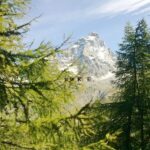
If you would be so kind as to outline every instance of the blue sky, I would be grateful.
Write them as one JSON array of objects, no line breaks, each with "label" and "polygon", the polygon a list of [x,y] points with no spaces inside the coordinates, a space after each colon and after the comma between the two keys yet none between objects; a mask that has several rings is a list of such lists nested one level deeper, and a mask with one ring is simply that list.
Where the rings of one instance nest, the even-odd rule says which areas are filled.
[{"label": "blue sky", "polygon": [[32,0],[32,4],[31,4],[29,12],[27,15],[26,20],[41,15],[39,19],[33,23],[29,32],[26,36],[26,41],[30,41],[34,40],[36,46],[39,42],[43,41],[50,41],[56,46],[60,44],[63,40],[64,34],[68,36],[72,34],[72,38],[71,41],[75,41],[80,38],[87,35],[91,32],[95,32],[99,34],[101,38],[105,41],[109,48],[110,48],[114,51],[118,49],[118,43],[120,43],[123,36],[124,28],[127,22],[131,22],[134,27],[140,19],[145,18],[145,19],[150,27],[150,0]]}]

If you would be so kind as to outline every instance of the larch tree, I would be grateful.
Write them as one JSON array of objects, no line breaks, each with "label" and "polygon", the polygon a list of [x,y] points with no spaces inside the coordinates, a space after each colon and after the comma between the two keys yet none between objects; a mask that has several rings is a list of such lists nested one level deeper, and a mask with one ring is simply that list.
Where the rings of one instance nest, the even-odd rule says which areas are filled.
[{"label": "larch tree", "polygon": [[65,83],[64,78],[70,75],[66,70],[62,71],[59,70],[55,55],[59,50],[67,41],[67,39],[62,43],[60,47],[56,48],[51,47],[51,45],[42,43],[35,49],[26,49],[23,43],[22,38],[23,34],[27,32],[28,28],[32,21],[21,25],[17,25],[16,19],[21,19],[25,15],[25,11],[30,1],[20,0],[0,0],[0,148],[3,150],[16,149],[43,149],[48,148],[50,149],[59,143],[60,132],[58,132],[61,120],[65,117],[64,116],[62,108],[67,102],[73,98],[72,94],[72,90],[74,86],[72,83]]},{"label": "larch tree", "polygon": [[24,17],[26,9],[31,1],[19,0],[0,0],[0,150],[9,150],[13,149],[18,150],[23,150],[27,149],[36,150],[53,149],[57,150],[64,149],[82,149],[80,144],[81,140],[84,136],[91,137],[93,130],[92,121],[88,114],[89,106],[91,104],[87,104],[77,111],[70,112],[68,103],[74,98],[73,93],[76,89],[78,87],[74,81],[70,82],[71,81],[66,82],[64,79],[74,76],[66,70],[60,71],[56,57],[57,53],[61,52],[61,48],[69,39],[64,40],[62,44],[57,48],[53,48],[49,43],[47,44],[41,43],[36,49],[32,49],[30,46],[26,47],[24,46],[22,37],[28,30],[29,26],[33,21],[20,25],[16,24],[16,20]]}]

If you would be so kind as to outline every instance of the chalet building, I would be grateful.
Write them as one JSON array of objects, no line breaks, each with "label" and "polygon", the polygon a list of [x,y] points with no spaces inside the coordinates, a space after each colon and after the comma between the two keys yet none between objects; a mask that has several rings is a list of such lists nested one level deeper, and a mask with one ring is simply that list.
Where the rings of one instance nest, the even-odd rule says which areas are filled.
[{"label": "chalet building", "polygon": [[63,80],[65,80],[65,82],[71,82],[75,81],[80,82],[84,81],[91,82],[92,80],[93,79],[89,76],[85,77],[78,76],[76,77],[67,77]]}]

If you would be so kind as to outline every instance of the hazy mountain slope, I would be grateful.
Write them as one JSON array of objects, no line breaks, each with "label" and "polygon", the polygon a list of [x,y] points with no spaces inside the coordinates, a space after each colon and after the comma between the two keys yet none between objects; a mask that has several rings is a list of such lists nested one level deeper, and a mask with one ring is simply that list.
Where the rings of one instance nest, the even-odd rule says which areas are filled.
[{"label": "hazy mountain slope", "polygon": [[[112,72],[115,70],[115,60],[116,60],[115,56],[112,52],[106,45],[104,41],[100,38],[98,34],[94,33],[90,33],[89,35],[80,39],[69,47],[69,48],[65,50],[63,56],[62,54],[60,58],[61,64],[60,62],[62,70],[63,69],[69,67],[67,66],[71,66],[67,69],[69,70],[75,74],[77,74],[83,78],[82,81],[84,87],[82,91],[76,93],[77,97],[77,99],[80,99],[79,102],[82,103],[88,102],[90,99],[94,97],[94,98],[99,97],[99,96],[101,92],[99,91],[102,91],[108,94],[112,92],[112,87],[111,82],[114,78],[114,76]],[[87,81],[87,77],[89,77],[92,79],[89,81]]]}]

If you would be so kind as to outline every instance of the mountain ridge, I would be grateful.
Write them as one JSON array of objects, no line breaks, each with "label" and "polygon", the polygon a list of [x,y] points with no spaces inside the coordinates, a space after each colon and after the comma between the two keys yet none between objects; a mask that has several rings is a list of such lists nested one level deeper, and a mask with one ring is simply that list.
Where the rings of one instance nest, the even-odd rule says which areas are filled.
[{"label": "mountain ridge", "polygon": [[108,95],[106,97],[110,96],[113,92],[114,90],[111,81],[115,79],[113,71],[115,71],[115,67],[116,57],[114,53],[107,47],[105,43],[100,37],[97,33],[92,32],[85,37],[81,38],[64,50],[63,54],[60,57],[60,67],[62,70],[66,69],[74,74],[83,78],[90,77],[92,81],[83,80],[82,83],[84,87],[83,89],[79,91],[77,90],[75,93],[76,98],[75,103],[79,104],[81,106],[87,103],[92,99],[100,99],[100,93],[104,93],[104,95]]},{"label": "mountain ridge", "polygon": [[81,38],[74,43],[67,49],[64,51],[64,55],[61,58],[61,67],[63,68],[67,67],[71,64],[72,64],[69,70],[74,73],[77,74],[82,72],[82,74],[87,74],[87,75],[99,78],[109,73],[114,71],[115,67],[115,56],[113,52],[108,48],[107,47],[105,43],[99,36],[97,33],[91,32],[90,34],[85,37]]}]

